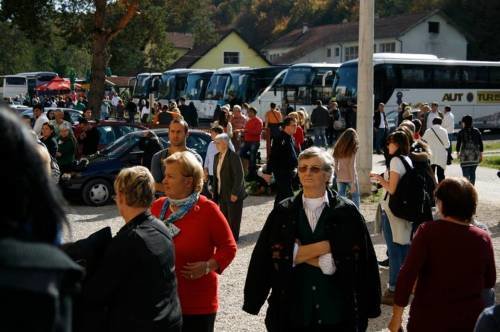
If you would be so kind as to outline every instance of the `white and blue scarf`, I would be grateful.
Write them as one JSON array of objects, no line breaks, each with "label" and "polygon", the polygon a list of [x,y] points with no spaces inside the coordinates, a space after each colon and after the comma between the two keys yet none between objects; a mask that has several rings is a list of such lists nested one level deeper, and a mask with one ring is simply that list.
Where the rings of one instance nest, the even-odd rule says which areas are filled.
[{"label": "white and blue scarf", "polygon": [[[163,220],[169,231],[172,238],[179,234],[180,230],[174,223],[184,217],[197,202],[200,194],[198,192],[194,192],[187,197],[183,199],[177,199],[167,198],[164,202],[161,211],[160,215],[160,219]],[[178,208],[175,212],[173,211],[165,221],[165,216],[167,211],[171,204]]]}]

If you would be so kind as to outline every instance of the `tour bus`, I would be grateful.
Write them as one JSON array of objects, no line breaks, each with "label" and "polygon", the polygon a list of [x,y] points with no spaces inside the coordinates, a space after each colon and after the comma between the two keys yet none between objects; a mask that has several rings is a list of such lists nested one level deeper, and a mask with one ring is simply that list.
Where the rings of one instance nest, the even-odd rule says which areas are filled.
[{"label": "tour bus", "polygon": [[209,118],[208,104],[205,103],[206,89],[207,91],[208,84],[215,70],[205,69],[194,71],[188,74],[186,88],[184,94],[185,99],[186,97],[186,103],[188,104],[192,102],[196,108],[198,112],[199,118]]},{"label": "tour bus", "polygon": [[[261,68],[237,67],[230,67],[222,68],[214,72],[208,86],[205,100],[202,104],[199,116],[202,118],[211,119],[217,106],[221,106],[224,104],[228,104],[232,105],[237,104],[247,103],[257,108],[260,108],[259,97],[264,90],[268,87],[278,73],[288,66],[270,66]],[[266,103],[266,107],[270,104]]]},{"label": "tour bus", "polygon": [[28,95],[33,96],[35,93],[35,88],[39,85],[43,84],[52,80],[58,74],[54,72],[25,72],[13,75],[9,75],[3,76],[3,87],[2,98],[7,98],[11,97],[24,96]]},{"label": "tour bus", "polygon": [[185,92],[187,83],[187,78],[189,73],[196,71],[196,69],[173,69],[164,72],[161,76],[159,83],[158,100],[162,105],[167,105],[171,101],[178,101],[180,97],[184,97]]},{"label": "tour bus", "polygon": [[160,78],[162,74],[160,73],[139,73],[136,77],[131,80],[135,80],[133,87],[132,97],[132,101],[137,105],[140,99],[144,99],[149,100],[149,94],[156,92],[154,84],[155,80]]},{"label": "tour bus", "polygon": [[322,63],[302,63],[293,65],[279,73],[271,83],[261,94],[258,98],[260,102],[258,110],[259,116],[263,116],[268,109],[271,101],[285,109],[290,105],[295,111],[302,107],[310,114],[315,106],[315,101],[320,100],[326,105],[333,96],[333,81],[340,64]]},{"label": "tour bus", "polygon": [[[397,117],[398,106],[403,102],[411,104],[438,102],[440,111],[449,104],[455,117],[455,128],[458,128],[458,123],[464,115],[469,114],[473,117],[475,126],[481,129],[500,129],[500,62],[471,61],[440,59],[433,55],[415,54],[377,53],[373,55],[374,75],[374,108],[381,102],[385,103],[385,107],[388,117]],[[356,103],[357,89],[357,76],[358,60],[352,60],[342,64],[338,72],[334,85],[337,100],[342,108]]]}]

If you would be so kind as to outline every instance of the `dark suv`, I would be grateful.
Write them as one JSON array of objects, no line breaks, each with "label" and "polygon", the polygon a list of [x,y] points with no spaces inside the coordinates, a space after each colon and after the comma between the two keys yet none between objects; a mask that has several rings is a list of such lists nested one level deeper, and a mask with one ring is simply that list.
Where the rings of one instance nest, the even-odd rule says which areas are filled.
[{"label": "dark suv", "polygon": [[[96,154],[89,157],[88,162],[85,160],[80,162],[75,168],[73,172],[63,174],[60,181],[60,185],[66,195],[79,195],[87,205],[100,206],[104,205],[109,202],[113,193],[113,183],[116,176],[123,168],[140,165],[143,153],[139,146],[139,141],[144,135],[146,131],[134,131],[123,136]],[[192,149],[196,150],[204,160],[211,139],[210,135],[205,132],[198,130],[191,130],[187,139],[187,146]],[[167,147],[169,143],[168,138],[168,129],[164,128],[151,130],[158,136],[163,147]]]}]

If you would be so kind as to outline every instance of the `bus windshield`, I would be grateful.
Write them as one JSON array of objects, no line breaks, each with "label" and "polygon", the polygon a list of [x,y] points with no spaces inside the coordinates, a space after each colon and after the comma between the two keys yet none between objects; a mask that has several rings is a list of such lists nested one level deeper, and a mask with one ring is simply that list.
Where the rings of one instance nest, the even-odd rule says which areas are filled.
[{"label": "bus windshield", "polygon": [[161,79],[161,81],[159,89],[159,95],[161,99],[165,99],[169,100],[174,99],[175,95],[175,75],[167,74],[162,74]]},{"label": "bus windshield", "polygon": [[137,97],[146,96],[146,88],[149,76],[150,75],[138,75],[137,78],[134,88],[134,90],[133,97]]},{"label": "bus windshield", "polygon": [[336,67],[290,67],[283,80],[284,98],[285,104],[294,105],[312,105],[316,100],[320,100],[326,103],[333,97],[333,82],[336,72]]},{"label": "bus windshield", "polygon": [[355,98],[357,94],[357,63],[341,66],[337,73],[335,80],[334,87],[337,100],[345,100]]},{"label": "bus windshield", "polygon": [[311,85],[313,78],[313,68],[309,67],[290,67],[285,76],[283,81],[283,85],[292,86],[298,86]]},{"label": "bus windshield", "polygon": [[212,100],[221,100],[224,98],[225,94],[225,90],[226,86],[230,80],[230,75],[226,74],[215,74],[217,75],[213,75],[209,83],[207,90],[206,98]]},{"label": "bus windshield", "polygon": [[202,100],[204,95],[204,90],[206,90],[211,74],[203,73],[197,74],[199,73],[192,73],[187,76],[186,95],[186,99],[191,100]]}]

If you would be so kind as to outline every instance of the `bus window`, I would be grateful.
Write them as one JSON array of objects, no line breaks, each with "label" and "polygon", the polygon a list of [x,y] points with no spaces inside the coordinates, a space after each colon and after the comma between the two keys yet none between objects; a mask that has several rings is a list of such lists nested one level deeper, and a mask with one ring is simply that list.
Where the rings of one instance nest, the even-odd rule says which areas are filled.
[{"label": "bus window", "polygon": [[489,88],[489,72],[488,67],[476,66],[471,66],[469,67],[462,67],[463,71],[463,82],[464,86],[471,88]]},{"label": "bus window", "polygon": [[427,66],[415,65],[408,65],[404,64],[400,66],[401,84],[400,88],[425,88],[429,86],[429,82],[431,82],[432,78],[432,69]]},{"label": "bus window", "polygon": [[454,88],[461,87],[461,84],[458,82],[462,82],[460,72],[460,68],[453,66],[441,66],[437,67],[434,67],[433,70],[434,77],[433,82],[433,88]]},{"label": "bus window", "polygon": [[6,85],[20,86],[24,86],[26,83],[26,78],[22,77],[6,77],[5,80]]},{"label": "bus window", "polygon": [[490,67],[489,69],[490,73],[489,78],[489,88],[493,88],[497,89],[500,85],[500,68],[496,67]]}]

